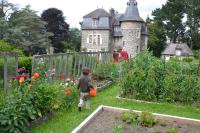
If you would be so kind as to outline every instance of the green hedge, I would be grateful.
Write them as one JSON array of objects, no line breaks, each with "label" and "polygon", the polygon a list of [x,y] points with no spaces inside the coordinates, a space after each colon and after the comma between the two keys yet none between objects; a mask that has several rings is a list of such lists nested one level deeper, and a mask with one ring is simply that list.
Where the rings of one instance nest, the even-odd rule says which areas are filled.
[{"label": "green hedge", "polygon": [[14,52],[19,53],[17,54],[21,57],[25,56],[22,50],[17,48],[15,48],[10,44],[4,41],[5,40],[0,40],[0,52]]},{"label": "green hedge", "polygon": [[31,73],[32,67],[32,57],[19,57],[18,62],[18,68],[23,67],[25,68],[25,72],[27,73]]}]

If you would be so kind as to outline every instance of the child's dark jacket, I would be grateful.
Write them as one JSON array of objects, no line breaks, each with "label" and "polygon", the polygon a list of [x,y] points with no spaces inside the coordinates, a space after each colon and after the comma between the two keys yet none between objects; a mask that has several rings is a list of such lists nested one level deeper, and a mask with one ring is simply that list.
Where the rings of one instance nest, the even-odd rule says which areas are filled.
[{"label": "child's dark jacket", "polygon": [[89,77],[84,75],[82,77],[81,75],[78,85],[78,89],[80,89],[80,91],[85,93],[90,92],[90,88],[93,88],[92,84],[91,86],[91,81]]}]

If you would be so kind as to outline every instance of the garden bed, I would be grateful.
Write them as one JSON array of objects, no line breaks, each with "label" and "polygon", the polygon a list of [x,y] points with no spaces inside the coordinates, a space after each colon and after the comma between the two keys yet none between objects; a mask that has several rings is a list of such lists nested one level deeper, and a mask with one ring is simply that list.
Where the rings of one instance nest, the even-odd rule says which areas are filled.
[{"label": "garden bed", "polygon": [[96,81],[97,89],[99,91],[100,91],[109,86],[113,83],[113,80],[111,78],[107,77],[100,77],[95,75],[95,76],[92,77],[92,79]]},{"label": "garden bed", "polygon": [[[191,133],[191,132],[195,133],[199,132],[200,128],[200,120],[186,118],[173,116],[159,114],[153,113],[157,122],[156,124],[151,127],[145,126],[143,124],[137,123],[131,123],[124,122],[121,118],[121,114],[124,112],[130,111],[131,110],[124,109],[105,106],[101,106],[93,113],[82,123],[75,129],[71,132],[74,133],[107,133],[107,132],[111,133],[119,130],[124,133],[131,133],[135,132],[144,133],[151,133],[155,132],[159,133],[171,131],[179,132],[184,133]],[[140,114],[142,113],[139,111],[132,111]]]},{"label": "garden bed", "polygon": [[104,79],[106,80],[101,80],[97,82],[97,90],[100,91],[109,86],[112,84],[112,80],[108,79]]}]

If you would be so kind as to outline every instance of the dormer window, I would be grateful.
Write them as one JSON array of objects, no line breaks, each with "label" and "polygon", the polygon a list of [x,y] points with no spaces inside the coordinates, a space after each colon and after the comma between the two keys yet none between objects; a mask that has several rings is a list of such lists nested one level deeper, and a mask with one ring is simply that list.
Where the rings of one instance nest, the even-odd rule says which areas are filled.
[{"label": "dormer window", "polygon": [[115,26],[114,29],[116,31],[120,31],[120,26]]},{"label": "dormer window", "polygon": [[96,18],[94,18],[92,22],[92,23],[94,27],[98,26],[99,22],[100,21]]}]

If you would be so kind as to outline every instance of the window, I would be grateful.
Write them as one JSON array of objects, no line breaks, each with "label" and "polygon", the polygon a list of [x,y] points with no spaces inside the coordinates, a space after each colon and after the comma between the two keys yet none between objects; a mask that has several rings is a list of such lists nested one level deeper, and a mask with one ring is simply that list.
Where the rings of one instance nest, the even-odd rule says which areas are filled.
[{"label": "window", "polygon": [[120,27],[119,26],[115,26],[114,29],[115,31],[119,31],[120,29]]},{"label": "window", "polygon": [[125,46],[126,42],[127,41],[123,41],[123,48]]},{"label": "window", "polygon": [[97,42],[97,35],[93,35],[93,44],[95,44],[96,46]]},{"label": "window", "polygon": [[136,29],[135,34],[136,38],[140,38],[140,30],[138,29]]},{"label": "window", "polygon": [[136,52],[139,52],[139,46],[136,47]]},{"label": "window", "polygon": [[99,24],[99,20],[97,19],[93,19],[93,26],[97,26]]},{"label": "window", "polygon": [[100,34],[92,34],[94,35],[91,34],[89,35],[88,35],[87,39],[87,43],[96,45],[97,43],[98,45],[102,44],[102,38]]},{"label": "window", "polygon": [[96,35],[98,36],[97,39],[97,43],[100,44],[101,44],[101,36],[100,35]]},{"label": "window", "polygon": [[91,45],[92,41],[92,35],[89,35],[89,42]]}]

